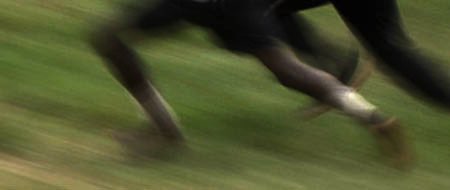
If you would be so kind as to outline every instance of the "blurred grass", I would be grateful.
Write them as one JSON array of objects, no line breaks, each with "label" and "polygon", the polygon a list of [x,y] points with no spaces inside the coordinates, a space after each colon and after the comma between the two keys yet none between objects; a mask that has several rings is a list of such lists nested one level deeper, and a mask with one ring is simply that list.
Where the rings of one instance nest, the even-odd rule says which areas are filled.
[{"label": "blurred grass", "polygon": [[[362,90],[362,94],[388,112],[397,115],[407,126],[417,148],[418,166],[411,173],[403,173],[387,167],[383,164],[369,134],[352,121],[336,113],[329,113],[313,121],[301,121],[295,109],[310,100],[276,84],[269,74],[251,58],[237,56],[212,46],[205,33],[193,26],[166,38],[153,39],[137,47],[146,61],[158,86],[179,115],[189,142],[189,150],[176,155],[176,159],[135,160],[128,157],[121,146],[108,135],[107,130],[143,128],[145,120],[134,103],[125,92],[112,78],[84,41],[84,36],[91,26],[108,19],[124,1],[12,0],[0,2],[0,113],[0,189],[347,189],[450,189],[450,163],[450,118],[430,106],[406,95],[380,74],[375,75]],[[439,59],[450,60],[450,22],[450,4],[447,0],[413,1],[402,0],[400,2],[408,30],[421,46]],[[353,41],[331,7],[329,7],[308,11],[307,15],[324,30],[324,34],[344,43]]]}]

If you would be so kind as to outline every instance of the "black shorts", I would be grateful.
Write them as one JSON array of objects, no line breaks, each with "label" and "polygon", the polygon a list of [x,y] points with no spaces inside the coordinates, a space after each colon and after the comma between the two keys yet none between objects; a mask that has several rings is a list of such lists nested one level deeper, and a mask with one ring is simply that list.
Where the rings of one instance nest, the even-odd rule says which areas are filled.
[{"label": "black shorts", "polygon": [[280,14],[289,14],[304,10],[305,10],[321,6],[329,3],[329,0],[271,0],[274,6],[273,5],[272,11],[275,11]]},{"label": "black shorts", "polygon": [[165,27],[181,21],[185,21],[208,28],[216,35],[225,47],[231,50],[244,52],[248,52],[263,48],[272,47],[277,45],[276,36],[280,35],[280,30],[276,21],[272,16],[266,14],[270,4],[265,0],[163,0],[155,6],[143,11],[133,18],[131,22],[133,27],[143,30],[151,30]]}]

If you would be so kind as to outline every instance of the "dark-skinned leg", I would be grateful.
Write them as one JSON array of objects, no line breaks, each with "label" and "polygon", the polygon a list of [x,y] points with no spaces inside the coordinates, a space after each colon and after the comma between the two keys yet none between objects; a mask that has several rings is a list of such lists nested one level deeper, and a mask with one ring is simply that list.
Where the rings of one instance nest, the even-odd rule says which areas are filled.
[{"label": "dark-skinned leg", "polygon": [[361,96],[348,87],[339,82],[336,78],[322,71],[313,68],[298,61],[294,54],[288,49],[274,47],[260,50],[253,53],[276,77],[284,86],[302,92],[338,109],[366,125],[370,126],[369,128],[375,135],[379,141],[379,145],[383,147],[381,150],[388,154],[395,167],[406,168],[410,166],[412,160],[412,156],[407,139],[400,124],[395,118],[386,116],[380,112],[377,108],[368,102]]},{"label": "dark-skinned leg", "polygon": [[331,74],[336,77],[342,82],[348,84],[354,76],[358,65],[359,57],[358,48],[351,49],[340,46],[318,35],[318,32],[308,20],[301,15],[294,12],[285,12],[282,10],[278,10],[277,17],[285,35],[284,37],[285,41],[299,53],[312,58],[308,63],[310,63],[315,67],[319,68]]},{"label": "dark-skinned leg", "polygon": [[303,93],[343,111],[345,113],[365,123],[379,122],[378,120],[378,116],[373,117],[377,112],[376,108],[361,97],[350,88],[344,85],[331,75],[323,71],[314,68],[300,62],[293,52],[289,48],[279,47],[269,47],[254,51],[253,55],[255,55],[263,64],[267,68],[272,72],[281,84],[289,88]]},{"label": "dark-skinned leg", "polygon": [[179,20],[179,16],[172,10],[170,5],[164,3],[147,12],[143,15],[138,16],[135,20],[133,19],[122,23],[104,27],[91,35],[91,44],[94,49],[106,62],[111,71],[116,78],[137,101],[147,114],[154,122],[163,136],[170,140],[179,141],[184,139],[178,127],[176,119],[172,116],[170,108],[165,102],[158,92],[153,86],[151,80],[147,79],[146,74],[142,68],[144,64],[135,51],[128,46],[118,35],[135,30],[143,30],[147,31],[163,27],[171,24]]}]

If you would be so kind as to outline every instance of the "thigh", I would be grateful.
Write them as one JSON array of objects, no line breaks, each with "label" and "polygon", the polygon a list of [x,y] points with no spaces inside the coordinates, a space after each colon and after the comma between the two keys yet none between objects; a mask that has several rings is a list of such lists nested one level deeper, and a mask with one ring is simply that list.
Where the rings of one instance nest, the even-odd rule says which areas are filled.
[{"label": "thigh", "polygon": [[218,22],[216,22],[211,25],[213,30],[224,43],[227,48],[234,50],[245,52],[250,52],[259,49],[276,46],[278,44],[276,39],[281,35],[281,30],[279,24],[274,16],[266,13],[270,5],[266,1],[254,0],[243,1],[241,0],[227,0],[221,9],[222,13],[218,18]]},{"label": "thigh", "polygon": [[317,31],[314,28],[308,21],[308,20],[301,15],[293,13],[291,14],[283,14],[281,15],[277,14],[277,19],[279,22],[284,34],[283,38],[289,45],[293,47],[298,51],[315,56],[315,47],[318,43],[322,41],[317,35]]},{"label": "thigh", "polygon": [[406,34],[402,27],[402,23],[396,2],[395,0],[368,0],[364,1],[354,0],[331,0],[341,16],[359,37],[369,50],[386,65],[409,83],[409,87],[413,87],[437,102],[446,106],[450,105],[450,92],[448,88],[448,83],[449,79],[445,73],[438,69],[439,67],[432,59],[422,54],[409,38]]},{"label": "thigh", "polygon": [[395,0],[367,0],[363,2],[356,0],[331,0],[333,4],[341,16],[352,31],[359,39],[365,47],[369,49],[372,54],[378,58],[385,64],[397,72],[405,74],[405,71],[410,70],[410,67],[418,67],[414,72],[420,72],[420,68],[426,67],[422,61],[417,61],[422,57],[414,56],[418,53],[415,46],[404,30],[397,4]]},{"label": "thigh", "polygon": [[329,3],[329,0],[275,0],[273,5],[275,6],[274,9],[276,9],[278,13],[283,13],[287,14],[299,11],[313,8],[321,6]]},{"label": "thigh", "polygon": [[384,46],[406,46],[411,45],[408,37],[403,29],[402,22],[396,0],[367,0],[363,1],[355,0],[331,0],[334,6],[344,20],[365,45],[376,51]]},{"label": "thigh", "polygon": [[167,27],[176,23],[182,19],[184,15],[183,10],[178,6],[174,0],[161,0],[157,3],[149,6],[130,14],[130,15],[126,16],[125,22],[123,25],[131,29],[146,31],[154,30]]}]

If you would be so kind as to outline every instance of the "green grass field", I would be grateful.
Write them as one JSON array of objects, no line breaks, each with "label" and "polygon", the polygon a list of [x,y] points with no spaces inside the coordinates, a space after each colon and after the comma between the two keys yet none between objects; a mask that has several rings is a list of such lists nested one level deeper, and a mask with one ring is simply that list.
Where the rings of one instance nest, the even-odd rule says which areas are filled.
[{"label": "green grass field", "polygon": [[[364,189],[399,190],[450,189],[450,115],[407,95],[392,84],[387,77],[377,73],[370,79],[362,90],[362,94],[388,112],[397,115],[405,124],[416,148],[417,165],[411,172],[401,172],[385,165],[376,149],[371,135],[356,123],[335,112],[330,112],[313,121],[302,121],[298,114],[298,107],[308,103],[310,99],[281,87],[256,61],[248,57],[241,57],[214,47],[209,41],[205,32],[192,26],[165,38],[152,39],[138,46],[139,51],[147,63],[158,86],[179,115],[190,148],[180,152],[162,152],[159,156],[144,158],[133,156],[108,134],[112,130],[139,130],[144,128],[146,120],[136,105],[108,72],[84,41],[90,27],[110,18],[124,0],[107,1],[103,0],[2,0],[0,7],[0,189],[184,189],[264,189],[359,190]],[[436,59],[450,61],[450,2],[446,0],[400,0],[406,25],[414,39]],[[305,12],[326,34],[343,43],[355,43],[331,7]]]}]

